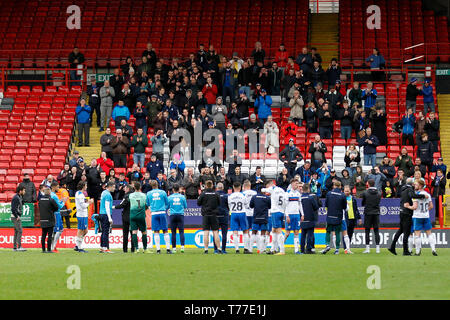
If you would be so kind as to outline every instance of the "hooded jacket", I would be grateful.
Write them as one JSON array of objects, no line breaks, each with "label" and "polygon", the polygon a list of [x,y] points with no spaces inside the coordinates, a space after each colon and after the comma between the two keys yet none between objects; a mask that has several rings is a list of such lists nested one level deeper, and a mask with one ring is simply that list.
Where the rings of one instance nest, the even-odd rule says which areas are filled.
[{"label": "hooded jacket", "polygon": [[379,192],[377,188],[373,187],[371,187],[365,191],[362,196],[362,206],[366,207],[365,208],[364,211],[364,215],[380,215],[380,208],[381,192]]}]

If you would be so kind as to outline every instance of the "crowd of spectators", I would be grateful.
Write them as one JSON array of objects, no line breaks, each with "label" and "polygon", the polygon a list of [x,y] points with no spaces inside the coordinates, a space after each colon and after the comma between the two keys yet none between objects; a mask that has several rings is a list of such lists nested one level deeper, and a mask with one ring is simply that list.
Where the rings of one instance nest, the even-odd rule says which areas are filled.
[{"label": "crowd of spectators", "polygon": [[[240,128],[254,131],[263,130],[265,136],[264,151],[255,146],[257,152],[276,154],[286,167],[275,177],[279,186],[287,189],[290,179],[296,176],[304,183],[310,183],[313,192],[322,197],[330,190],[334,179],[341,181],[343,187],[349,185],[359,197],[366,188],[366,181],[373,179],[377,188],[382,189],[384,197],[395,197],[409,175],[417,179],[433,177],[430,189],[434,195],[445,193],[446,169],[441,160],[434,160],[434,152],[438,151],[439,121],[436,117],[432,87],[428,78],[421,89],[417,87],[418,79],[412,78],[407,88],[406,100],[407,110],[393,128],[401,134],[402,145],[417,146],[413,156],[405,147],[396,159],[384,158],[381,164],[377,164],[377,146],[387,146],[387,117],[383,101],[379,99],[373,81],[362,87],[356,81],[348,91],[341,83],[341,69],[336,59],[331,60],[325,71],[322,66],[322,58],[315,48],[304,48],[297,56],[289,54],[282,43],[273,61],[265,65],[267,55],[258,41],[250,59],[242,59],[236,51],[230,59],[218,55],[212,44],[207,51],[203,45],[183,63],[174,57],[169,65],[159,58],[150,43],[142,54],[142,62],[138,65],[130,56],[102,86],[93,79],[87,89],[90,114],[97,113],[97,124],[104,133],[101,138],[102,155],[85,168],[77,159],[67,168],[67,175],[88,180],[88,188],[95,197],[107,181],[113,179],[118,187],[114,197],[120,198],[125,184],[137,180],[142,181],[144,190],[150,186],[150,180],[156,180],[161,188],[169,191],[174,184],[182,185],[188,198],[195,199],[207,180],[223,183],[226,191],[235,182],[249,180],[255,190],[266,180],[259,166],[252,175],[241,172],[242,160],[236,150],[230,158],[225,160],[228,164],[228,170],[213,160],[212,150],[206,150],[205,157],[198,168],[186,167],[184,160],[193,159],[189,139],[179,138],[179,129],[186,129],[191,135],[191,142],[196,127],[201,126],[203,130],[217,128],[224,137]],[[344,138],[348,145],[345,155],[345,169],[339,172],[327,164],[326,152],[332,152],[322,140]],[[383,58],[375,48],[368,60],[374,81],[383,80]],[[302,152],[295,143],[299,126],[306,126],[307,133],[315,134],[314,141]],[[273,120],[272,111],[275,96],[280,97],[281,108],[290,108],[290,117],[280,123]],[[164,147],[168,141],[171,150],[180,142],[181,148],[164,171]],[[115,168],[125,168],[133,147],[133,167],[127,174],[111,175]],[[416,112],[417,95],[424,95],[425,110]],[[80,110],[78,123],[92,123],[92,115],[88,121]],[[150,144],[152,148],[151,160],[145,163],[146,149]],[[340,121],[340,134],[336,135],[334,128],[336,119]],[[129,125],[131,114],[135,119],[135,129]],[[115,134],[111,133],[109,122],[113,118]],[[362,165],[373,167],[369,172],[363,173]],[[347,142],[356,135],[356,144]],[[67,179],[70,193],[71,181]],[[83,101],[79,107],[86,108]]]}]

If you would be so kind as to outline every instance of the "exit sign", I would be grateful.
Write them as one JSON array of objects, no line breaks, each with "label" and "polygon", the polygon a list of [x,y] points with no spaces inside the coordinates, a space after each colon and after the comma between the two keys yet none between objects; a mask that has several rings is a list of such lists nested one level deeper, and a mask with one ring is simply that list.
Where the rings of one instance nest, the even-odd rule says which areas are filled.
[{"label": "exit sign", "polygon": [[446,76],[450,75],[450,69],[438,69],[440,70],[436,70],[436,75],[439,76]]}]

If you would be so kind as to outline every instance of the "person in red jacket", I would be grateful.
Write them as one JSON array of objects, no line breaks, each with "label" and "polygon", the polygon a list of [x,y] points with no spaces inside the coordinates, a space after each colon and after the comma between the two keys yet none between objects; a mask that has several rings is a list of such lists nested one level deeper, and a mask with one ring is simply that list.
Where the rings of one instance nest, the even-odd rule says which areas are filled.
[{"label": "person in red jacket", "polygon": [[288,62],[288,58],[289,56],[283,43],[281,43],[279,48],[275,55],[275,61],[278,65],[278,67],[284,70],[286,67]]},{"label": "person in red jacket", "polygon": [[292,118],[288,117],[288,122],[283,124],[281,128],[281,135],[283,144],[286,145],[289,143],[289,139],[293,138],[295,142],[296,133],[297,135],[298,126],[294,123]]},{"label": "person in red jacket", "polygon": [[207,102],[207,111],[210,115],[212,108],[212,104],[213,106],[216,102],[217,95],[218,93],[218,89],[216,85],[212,83],[212,79],[213,78],[209,77],[206,84],[205,85],[202,90],[204,96]]},{"label": "person in red jacket", "polygon": [[114,163],[111,159],[107,158],[106,152],[102,152],[101,155],[101,157],[97,159],[97,164],[101,166],[99,167],[105,172],[108,177],[110,170],[114,168]]},{"label": "person in red jacket", "polygon": [[299,71],[300,69],[299,65],[295,62],[295,60],[293,56],[289,56],[288,59],[288,61],[286,67],[284,71],[285,75],[289,75],[289,71],[290,69],[294,69],[294,71]]}]

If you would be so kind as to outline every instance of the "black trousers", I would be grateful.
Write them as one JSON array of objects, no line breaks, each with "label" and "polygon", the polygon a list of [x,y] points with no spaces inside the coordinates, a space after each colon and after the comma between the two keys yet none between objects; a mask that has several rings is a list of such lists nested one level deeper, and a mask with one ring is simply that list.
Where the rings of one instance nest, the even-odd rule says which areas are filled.
[{"label": "black trousers", "polygon": [[68,215],[66,216],[64,216],[62,217],[66,225],[66,228],[69,229],[71,228],[70,223],[70,216]]},{"label": "black trousers", "polygon": [[109,249],[109,240],[110,224],[108,218],[109,217],[105,214],[100,214],[100,219],[102,231],[101,238],[100,237],[101,243],[101,247]]},{"label": "black trousers", "polygon": [[355,227],[357,223],[357,220],[355,219],[348,219],[347,222],[347,231],[349,238],[350,242],[352,239],[352,235],[353,237]]},{"label": "black trousers", "polygon": [[127,166],[127,155],[125,154],[113,154],[113,159],[115,168],[126,168]]},{"label": "black trousers", "polygon": [[53,233],[53,227],[46,227],[42,229],[41,243],[42,251],[45,252],[45,241],[47,237],[47,251],[50,252],[51,250],[52,241]]},{"label": "black trousers", "polygon": [[[123,219],[122,220],[123,239],[123,252],[126,253],[128,252],[128,245],[129,235],[131,236],[130,224],[129,220]],[[132,240],[131,242],[131,252],[134,252],[135,250],[134,245]]]},{"label": "black trousers", "polygon": [[409,145],[414,146],[414,138],[413,134],[402,134],[402,145]]},{"label": "black trousers", "polygon": [[179,230],[180,238],[180,242],[181,246],[185,245],[184,224],[184,216],[182,215],[171,215],[170,218],[170,224],[172,236],[171,243],[172,241],[172,248],[176,248],[176,241],[177,229]]},{"label": "black trousers", "polygon": [[370,245],[370,229],[373,228],[375,236],[375,244],[378,245],[380,244],[379,225],[379,215],[365,215],[364,221],[365,233],[365,239],[366,245]]},{"label": "black trousers", "polygon": [[412,220],[412,216],[403,214],[400,214],[400,223],[399,228],[394,236],[393,240],[391,244],[391,249],[395,249],[396,245],[397,242],[401,234],[403,234],[403,252],[406,253],[408,252],[408,239],[411,233]]},{"label": "black trousers", "polygon": [[305,253],[305,244],[306,246],[306,251],[308,252],[312,251],[311,250],[314,246],[314,227],[310,227],[312,228],[302,228],[301,230],[300,249],[302,253]]},{"label": "black trousers", "polygon": [[[228,228],[228,221],[224,221],[223,217],[220,217],[219,220],[219,225],[222,238],[222,251],[226,251],[226,247]],[[217,250],[217,247],[214,241],[214,249]],[[226,218],[228,218],[227,216]]]}]

